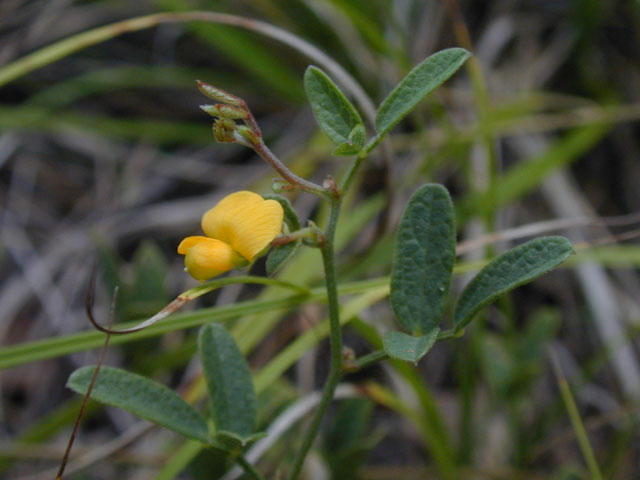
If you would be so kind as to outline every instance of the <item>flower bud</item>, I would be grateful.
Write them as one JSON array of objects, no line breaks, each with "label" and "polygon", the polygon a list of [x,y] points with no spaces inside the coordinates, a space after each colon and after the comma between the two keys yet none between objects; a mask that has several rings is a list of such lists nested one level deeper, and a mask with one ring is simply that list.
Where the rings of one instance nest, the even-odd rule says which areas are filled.
[{"label": "flower bud", "polygon": [[221,143],[233,143],[236,141],[234,135],[236,127],[235,121],[221,118],[214,121],[212,129],[213,129],[213,133],[216,140]]},{"label": "flower bud", "polygon": [[237,106],[241,106],[243,103],[242,99],[231,94],[223,90],[206,83],[199,80],[196,80],[199,89],[203,94],[212,99],[216,101],[225,103],[229,105]]},{"label": "flower bud", "polygon": [[237,125],[236,130],[243,138],[247,140],[252,144],[256,144],[260,142],[260,136],[256,134],[253,130],[245,125]]},{"label": "flower bud", "polygon": [[228,105],[222,104],[216,104],[214,105],[201,105],[200,108],[211,116],[230,119],[244,119],[248,118],[248,113],[246,110]]}]

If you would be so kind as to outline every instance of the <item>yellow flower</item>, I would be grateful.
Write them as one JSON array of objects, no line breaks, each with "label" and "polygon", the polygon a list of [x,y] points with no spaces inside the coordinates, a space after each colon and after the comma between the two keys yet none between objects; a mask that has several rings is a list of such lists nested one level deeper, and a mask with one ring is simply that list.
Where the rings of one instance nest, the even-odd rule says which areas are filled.
[{"label": "yellow flower", "polygon": [[193,236],[185,238],[178,247],[178,253],[185,255],[185,266],[190,275],[201,282],[253,261],[264,250],[268,247],[272,240],[281,232],[284,214],[282,206],[275,200],[266,200],[256,193],[241,190],[224,198],[216,205],[204,214],[201,224],[206,236]]}]

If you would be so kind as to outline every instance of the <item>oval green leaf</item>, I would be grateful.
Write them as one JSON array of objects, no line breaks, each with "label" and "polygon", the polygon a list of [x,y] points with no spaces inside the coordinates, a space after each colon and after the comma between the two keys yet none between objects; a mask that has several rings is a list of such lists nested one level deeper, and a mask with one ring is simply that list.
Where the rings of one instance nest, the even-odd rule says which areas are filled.
[{"label": "oval green leaf", "polygon": [[417,337],[405,334],[404,332],[392,331],[388,332],[383,338],[383,347],[385,352],[391,357],[416,364],[431,348],[436,342],[440,330],[437,326],[426,335]]},{"label": "oval green leaf", "polygon": [[416,106],[424,97],[451,77],[463,64],[471,54],[463,48],[450,48],[431,55],[411,70],[392,91],[382,103],[376,115],[376,128],[381,136],[385,134],[390,130]]},{"label": "oval green leaf", "polygon": [[273,277],[296,252],[301,244],[301,240],[296,240],[298,241],[288,243],[278,247],[273,247],[266,260],[266,272],[269,277]]},{"label": "oval green leaf", "polygon": [[231,336],[223,326],[218,324],[210,324],[202,327],[199,334],[199,351],[209,394],[211,400],[212,416],[216,429],[216,433],[227,432],[238,438],[250,437],[254,433],[256,421],[257,402],[250,370],[242,354]]},{"label": "oval green leaf", "polygon": [[334,144],[339,145],[348,142],[350,134],[355,127],[363,123],[360,116],[354,107],[336,85],[323,71],[316,67],[310,65],[304,75],[304,88],[316,119],[321,128]]},{"label": "oval green leaf", "polygon": [[418,336],[433,330],[439,324],[448,297],[455,258],[455,231],[453,207],[449,194],[443,186],[436,184],[427,184],[417,190],[410,199],[404,213],[399,226],[392,267],[390,300],[395,315],[399,323],[411,333]]},{"label": "oval green leaf", "polygon": [[546,273],[565,261],[574,251],[572,245],[565,237],[552,236],[535,239],[508,251],[492,261],[477,274],[466,287],[460,296],[457,303],[454,316],[454,323],[457,330],[464,328],[481,308],[489,304],[505,293]]},{"label": "oval green leaf", "polygon": [[[93,399],[105,404],[123,409],[139,417],[167,428],[195,440],[205,443],[209,443],[209,434],[206,422],[202,415],[176,393],[165,386],[147,378],[118,368],[104,366],[100,369],[90,396]],[[87,366],[79,369],[72,373],[67,383],[67,387],[80,394],[86,394],[89,385],[94,374],[95,366]]]}]

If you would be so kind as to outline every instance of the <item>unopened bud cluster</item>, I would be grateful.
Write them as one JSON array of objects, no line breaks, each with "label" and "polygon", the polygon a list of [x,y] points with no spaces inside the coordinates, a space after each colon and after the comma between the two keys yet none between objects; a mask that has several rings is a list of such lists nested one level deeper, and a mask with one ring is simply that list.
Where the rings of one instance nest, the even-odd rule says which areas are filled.
[{"label": "unopened bud cluster", "polygon": [[197,85],[201,92],[208,97],[220,103],[203,105],[199,108],[215,118],[213,125],[213,133],[216,140],[221,143],[238,143],[249,146],[255,145],[261,141],[261,133],[255,121],[244,100],[223,90],[206,83],[198,80]]}]

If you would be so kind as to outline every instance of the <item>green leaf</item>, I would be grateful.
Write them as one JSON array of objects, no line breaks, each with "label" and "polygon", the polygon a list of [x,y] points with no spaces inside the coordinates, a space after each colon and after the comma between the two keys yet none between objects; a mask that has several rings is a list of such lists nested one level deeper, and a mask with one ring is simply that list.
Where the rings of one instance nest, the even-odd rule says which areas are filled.
[{"label": "green leaf", "polygon": [[426,335],[417,337],[405,334],[406,333],[395,331],[391,331],[386,334],[383,339],[383,346],[384,350],[390,357],[414,363],[417,363],[431,348],[437,339],[440,329],[437,326]]},{"label": "green leaf", "polygon": [[357,124],[351,131],[348,138],[348,141],[339,145],[331,154],[335,156],[344,156],[357,155],[365,144],[366,140],[366,132],[363,124]]},{"label": "green leaf", "polygon": [[[165,386],[145,377],[121,369],[103,366],[99,372],[91,393],[91,398],[100,402],[123,409],[146,420],[168,428],[185,436],[203,443],[209,443],[208,427],[205,420],[199,412],[186,402],[176,393]],[[85,394],[93,376],[95,366],[87,366],[79,369],[72,373],[67,383],[67,387],[80,394]]]},{"label": "green leaf", "polygon": [[574,251],[570,242],[564,237],[551,236],[535,239],[508,251],[492,261],[479,272],[466,287],[460,296],[457,303],[454,316],[455,328],[459,330],[465,327],[479,310],[505,293],[546,273],[566,260]]},{"label": "green leaf", "polygon": [[337,146],[349,142],[349,135],[356,126],[363,123],[358,113],[354,107],[334,83],[323,71],[316,67],[310,65],[304,75],[304,88],[316,119],[323,131]]},{"label": "green leaf", "polygon": [[300,240],[288,243],[278,247],[274,247],[269,254],[266,261],[266,271],[268,276],[271,277],[275,275],[281,268],[296,252],[301,244]]},{"label": "green leaf", "polygon": [[202,327],[199,334],[199,350],[209,393],[211,399],[212,415],[216,429],[216,433],[225,432],[242,439],[253,434],[256,426],[256,418],[257,402],[250,370],[242,354],[231,336],[223,326],[218,324],[210,324]]},{"label": "green leaf", "polygon": [[349,143],[356,147],[361,148],[365,145],[366,141],[366,132],[365,128],[363,124],[357,124],[352,130],[349,135],[348,139]]},{"label": "green leaf", "polygon": [[462,48],[450,48],[431,55],[411,70],[393,90],[381,104],[376,116],[376,128],[382,136],[390,130],[416,106],[424,97],[443,83],[458,70],[471,54]]},{"label": "green leaf", "polygon": [[434,329],[439,323],[448,297],[455,256],[455,228],[452,202],[446,188],[437,184],[427,184],[418,189],[412,196],[408,203],[399,226],[391,273],[391,304],[398,322],[414,335],[421,335]]},{"label": "green leaf", "polygon": [[224,450],[231,451],[235,451],[241,449],[254,442],[265,437],[267,435],[265,432],[261,432],[247,435],[243,435],[225,431],[219,431],[214,434],[213,443],[218,447]]},{"label": "green leaf", "polygon": [[[301,244],[299,240],[272,249],[267,258],[266,264],[267,276],[274,276],[280,269],[296,252]],[[300,229],[301,225],[296,212],[288,199],[283,196],[275,194],[266,194],[262,198],[276,200],[282,205],[284,212],[284,221],[289,229],[289,231],[295,231]]]},{"label": "green leaf", "polygon": [[332,151],[332,156],[346,156],[357,155],[361,148],[356,147],[350,143],[346,142],[339,145]]},{"label": "green leaf", "polygon": [[296,212],[293,207],[289,200],[285,197],[280,195],[274,194],[267,194],[261,196],[265,199],[270,199],[275,200],[279,202],[283,208],[284,212],[284,221],[292,232],[300,229],[301,225]]}]

